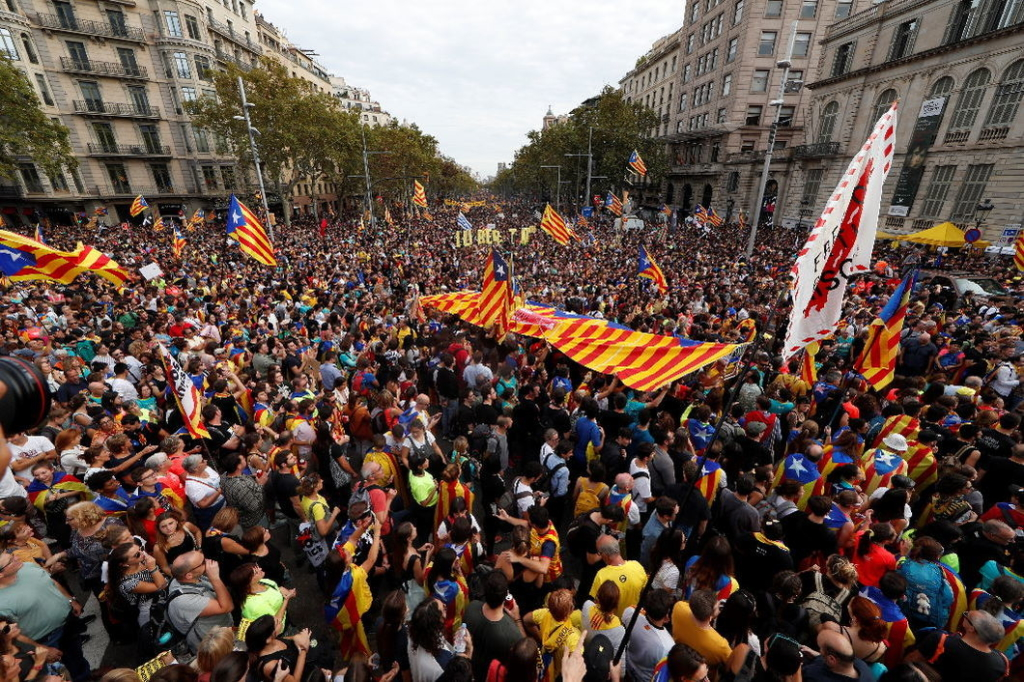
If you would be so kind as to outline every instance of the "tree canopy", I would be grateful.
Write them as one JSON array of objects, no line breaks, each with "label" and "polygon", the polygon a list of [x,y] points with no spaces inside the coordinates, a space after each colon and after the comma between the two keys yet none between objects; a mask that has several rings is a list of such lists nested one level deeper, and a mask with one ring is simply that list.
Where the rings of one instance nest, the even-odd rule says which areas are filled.
[{"label": "tree canopy", "polygon": [[566,157],[566,154],[586,154],[592,127],[593,176],[606,176],[593,181],[591,194],[602,194],[609,190],[619,193],[624,189],[634,191],[637,177],[629,173],[627,162],[634,148],[640,153],[647,169],[647,185],[656,185],[666,170],[666,157],[663,143],[649,135],[661,123],[657,112],[637,102],[627,102],[619,91],[606,87],[599,96],[574,109],[565,120],[540,131],[532,131],[527,134],[528,142],[516,152],[514,162],[495,177],[491,184],[495,191],[536,197],[542,200],[554,202],[557,172],[541,166],[556,165],[561,166],[563,206],[584,201],[582,195],[585,190],[586,160],[583,156]]},{"label": "tree canopy", "polygon": [[0,92],[5,93],[0,99],[0,177],[14,177],[20,157],[28,157],[51,176],[59,174],[63,168],[75,169],[77,165],[70,142],[68,129],[60,123],[52,121],[42,110],[39,100],[26,75],[6,56],[0,54]]}]

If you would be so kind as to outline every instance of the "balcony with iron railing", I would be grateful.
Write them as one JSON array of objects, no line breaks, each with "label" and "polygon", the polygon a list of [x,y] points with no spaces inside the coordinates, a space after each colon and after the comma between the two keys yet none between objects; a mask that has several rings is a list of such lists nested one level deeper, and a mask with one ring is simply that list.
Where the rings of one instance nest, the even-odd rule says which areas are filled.
[{"label": "balcony with iron railing", "polygon": [[148,72],[145,67],[137,65],[127,66],[119,62],[107,62],[91,60],[84,60],[61,56],[61,63],[62,68],[65,72],[135,79],[148,79]]},{"label": "balcony with iron railing", "polygon": [[263,54],[263,48],[250,38],[245,37],[243,33],[237,32],[230,26],[209,17],[207,21],[210,30],[223,36],[235,43],[249,50],[258,54]]},{"label": "balcony with iron railing", "polygon": [[245,71],[249,71],[253,68],[251,64],[223,51],[219,50],[215,52],[217,60],[233,63],[237,65]]},{"label": "balcony with iron railing", "polygon": [[840,149],[840,142],[820,142],[804,145],[795,146],[789,149],[791,159],[803,159],[822,158],[839,155]]},{"label": "balcony with iron railing", "polygon": [[188,183],[177,186],[170,185],[156,186],[135,186],[137,185],[122,184],[118,186],[106,185],[95,185],[89,188],[89,195],[101,198],[133,198],[140,195],[147,198],[154,197],[177,196],[196,194],[195,188]]},{"label": "balcony with iron railing", "polygon": [[118,144],[88,143],[87,147],[90,154],[96,156],[117,156],[140,157],[150,157],[171,156],[171,150],[169,146],[156,144],[144,144],[132,145]]},{"label": "balcony with iron railing", "polygon": [[54,30],[140,42],[146,42],[145,32],[140,28],[125,26],[119,26],[106,22],[64,17],[59,15],[45,14],[36,14],[36,24],[45,29]]},{"label": "balcony with iron railing", "polygon": [[158,107],[146,106],[124,103],[113,103],[93,100],[85,101],[75,100],[73,104],[73,111],[77,114],[131,118],[159,118],[160,112]]}]

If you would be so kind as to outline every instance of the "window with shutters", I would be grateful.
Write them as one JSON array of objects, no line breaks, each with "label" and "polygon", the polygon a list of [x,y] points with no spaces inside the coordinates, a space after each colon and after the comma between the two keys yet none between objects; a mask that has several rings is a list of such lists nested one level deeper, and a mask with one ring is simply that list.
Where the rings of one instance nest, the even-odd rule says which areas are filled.
[{"label": "window with shutters", "polygon": [[949,95],[954,90],[955,83],[952,77],[948,76],[944,76],[934,83],[929,94],[929,98],[936,98]]},{"label": "window with shutters", "polygon": [[818,136],[816,142],[821,143],[831,142],[834,134],[837,122],[839,110],[838,102],[832,101],[825,106],[822,112]]},{"label": "window with shutters", "polygon": [[805,178],[803,190],[802,199],[812,205],[814,204],[817,198],[825,169],[816,168],[818,169],[809,169],[805,171]]},{"label": "window with shutters", "polygon": [[898,99],[898,93],[893,89],[885,89],[876,99],[868,123],[868,135],[873,130],[876,123],[890,108],[893,102]]},{"label": "window with shutters", "polygon": [[902,23],[895,28],[888,56],[888,60],[897,60],[912,54],[919,23],[917,19],[913,19]]},{"label": "window with shutters", "polygon": [[952,116],[949,131],[969,130],[973,127],[991,76],[987,69],[979,69],[970,74],[965,81]]},{"label": "window with shutters", "polygon": [[1005,126],[1012,123],[1017,113],[1024,89],[1024,60],[1018,60],[1009,67],[1004,73],[1002,81],[997,87],[995,95],[985,121],[985,126]]},{"label": "window with shutters", "polygon": [[970,220],[975,216],[976,208],[984,193],[993,169],[994,164],[980,164],[978,165],[969,165],[964,181],[960,188],[952,215],[952,219],[961,221]]},{"label": "window with shutters", "polygon": [[981,0],[960,0],[953,5],[943,40],[943,44],[949,44],[961,41],[973,35],[978,16],[978,8]]},{"label": "window with shutters", "polygon": [[750,91],[756,93],[760,93],[767,92],[769,82],[770,74],[769,70],[765,69],[758,69],[753,72]]},{"label": "window with shutters", "polygon": [[924,218],[936,218],[940,217],[942,209],[948,195],[956,169],[956,165],[943,165],[933,168],[932,178],[922,204],[920,216]]},{"label": "window with shutters", "polygon": [[833,61],[831,76],[835,77],[843,75],[849,72],[852,66],[855,49],[855,41],[840,45],[836,50]]}]

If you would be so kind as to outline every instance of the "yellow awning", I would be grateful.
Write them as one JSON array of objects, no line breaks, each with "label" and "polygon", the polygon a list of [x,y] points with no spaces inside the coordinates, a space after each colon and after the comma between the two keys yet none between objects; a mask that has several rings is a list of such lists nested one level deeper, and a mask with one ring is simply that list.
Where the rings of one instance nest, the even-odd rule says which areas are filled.
[{"label": "yellow awning", "polygon": [[964,232],[951,222],[945,222],[931,228],[909,235],[899,238],[904,241],[935,246],[960,247],[965,246]]}]

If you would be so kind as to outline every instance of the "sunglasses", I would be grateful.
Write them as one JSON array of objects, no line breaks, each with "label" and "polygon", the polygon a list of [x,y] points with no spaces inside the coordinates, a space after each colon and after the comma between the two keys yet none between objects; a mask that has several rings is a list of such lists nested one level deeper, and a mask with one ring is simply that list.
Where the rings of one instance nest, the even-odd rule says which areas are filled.
[{"label": "sunglasses", "polygon": [[971,625],[972,628],[974,628],[974,624],[973,623],[969,617],[969,612],[965,611],[962,616],[962,621],[967,623],[967,624]]},{"label": "sunglasses", "polygon": [[16,621],[12,620],[7,620],[7,621],[3,628],[0,628],[0,635],[8,635],[12,631],[13,627],[17,625]]}]

